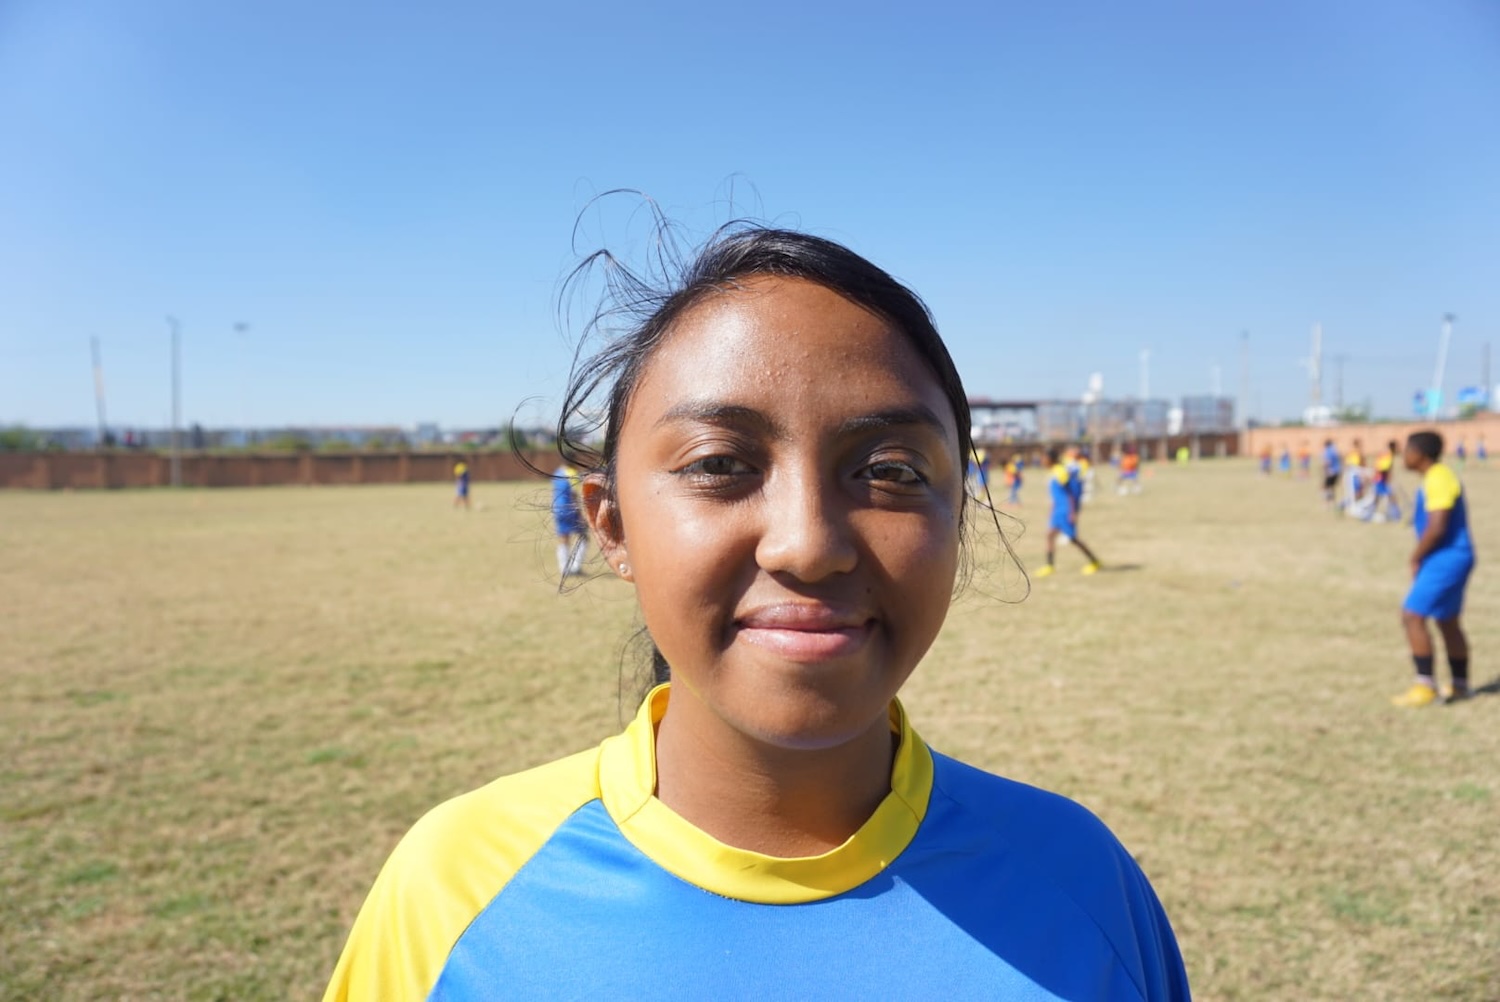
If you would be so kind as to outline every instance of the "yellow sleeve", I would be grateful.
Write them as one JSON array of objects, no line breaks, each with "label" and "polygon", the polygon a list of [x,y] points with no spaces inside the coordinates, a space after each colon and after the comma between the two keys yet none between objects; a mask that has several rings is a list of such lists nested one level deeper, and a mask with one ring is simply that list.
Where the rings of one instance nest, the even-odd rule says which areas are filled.
[{"label": "yellow sleeve", "polygon": [[1435,464],[1429,468],[1424,477],[1423,488],[1426,511],[1449,510],[1453,508],[1462,492],[1461,482],[1451,469],[1442,464]]},{"label": "yellow sleeve", "polygon": [[598,750],[593,750],[503,779],[438,806],[415,824],[387,860],[359,913],[324,996],[324,1002],[419,1002],[429,997],[456,942],[472,921],[577,808],[598,796]]}]

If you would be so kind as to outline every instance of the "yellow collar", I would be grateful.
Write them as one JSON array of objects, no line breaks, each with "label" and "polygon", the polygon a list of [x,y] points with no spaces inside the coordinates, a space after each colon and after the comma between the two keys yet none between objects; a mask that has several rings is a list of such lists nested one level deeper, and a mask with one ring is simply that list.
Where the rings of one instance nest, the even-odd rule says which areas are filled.
[{"label": "yellow collar", "polygon": [[669,701],[669,685],[654,688],[625,732],[603,742],[600,758],[601,800],[623,835],[657,864],[682,879],[711,892],[734,899],[769,904],[793,904],[819,900],[841,894],[863,884],[886,868],[911,842],[926,812],[932,788],[933,766],[930,752],[912,728],[898,700],[890,706],[891,729],[900,737],[892,771],[891,790],[864,825],[843,844],[819,856],[790,858],[774,857],[729,846],[700,831],[656,798],[655,725],[662,719]]}]

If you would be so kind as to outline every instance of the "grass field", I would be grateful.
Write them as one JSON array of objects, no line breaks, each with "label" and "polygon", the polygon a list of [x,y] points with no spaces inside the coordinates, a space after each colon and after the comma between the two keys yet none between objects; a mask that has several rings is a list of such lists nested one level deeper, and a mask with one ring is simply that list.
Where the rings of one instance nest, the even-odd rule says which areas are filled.
[{"label": "grass field", "polygon": [[[393,843],[427,806],[486,781],[593,744],[619,727],[636,686],[620,667],[621,644],[636,620],[628,586],[610,578],[558,596],[548,529],[535,488],[477,484],[478,511],[453,512],[441,486],[0,495],[0,999],[280,999],[320,994],[356,908]],[[1152,468],[1143,497],[1101,496],[1085,515],[1084,535],[1118,571],[1083,578],[1077,552],[1062,551],[1058,576],[1026,586],[981,531],[975,578],[904,697],[930,743],[987,769],[1071,795],[1099,813],[1137,855],[1172,915],[1200,999],[1500,999],[1500,694],[1413,712],[1388,706],[1410,673],[1397,620],[1411,530],[1341,521],[1324,512],[1311,484],[1259,478],[1247,463]],[[1481,564],[1465,611],[1481,684],[1500,670],[1500,570]],[[1481,558],[1500,553],[1500,468],[1466,470]],[[1017,549],[1030,566],[1040,563],[1044,491],[1030,484]]]}]

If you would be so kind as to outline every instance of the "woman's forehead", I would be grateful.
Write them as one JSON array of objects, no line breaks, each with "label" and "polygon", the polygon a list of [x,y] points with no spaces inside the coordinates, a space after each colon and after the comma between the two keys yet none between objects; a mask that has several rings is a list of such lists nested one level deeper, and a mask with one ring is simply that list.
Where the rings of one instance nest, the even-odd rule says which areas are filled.
[{"label": "woman's forehead", "polygon": [[655,399],[640,402],[651,408],[675,406],[672,397],[755,394],[786,398],[880,396],[889,404],[895,398],[924,403],[951,419],[952,407],[931,369],[907,336],[884,317],[819,284],[802,279],[758,275],[701,301],[678,317],[644,369],[635,392]]}]

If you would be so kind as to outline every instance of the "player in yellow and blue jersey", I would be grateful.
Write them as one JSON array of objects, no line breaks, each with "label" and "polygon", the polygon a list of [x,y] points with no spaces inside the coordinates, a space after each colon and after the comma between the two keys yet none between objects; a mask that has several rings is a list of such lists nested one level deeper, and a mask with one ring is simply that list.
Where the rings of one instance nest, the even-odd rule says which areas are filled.
[{"label": "player in yellow and blue jersey", "polygon": [[1462,484],[1452,469],[1441,462],[1444,441],[1436,431],[1421,431],[1409,436],[1404,453],[1405,467],[1423,478],[1414,500],[1414,525],[1418,540],[1410,559],[1412,584],[1403,604],[1403,620],[1417,675],[1410,689],[1392,700],[1399,707],[1426,707],[1439,698],[1434,669],[1435,651],[1426,620],[1434,620],[1443,639],[1451,674],[1451,686],[1444,701],[1460,701],[1469,695],[1469,646],[1460,621],[1466,586],[1475,564],[1475,552],[1469,529],[1467,501]]},{"label": "player in yellow and blue jersey", "polygon": [[[1371,516],[1398,522],[1402,519],[1402,513],[1394,491],[1393,479],[1396,460],[1400,452],[1397,442],[1393,440],[1388,443],[1387,451],[1376,460],[1374,472],[1373,503],[1371,510]],[[1385,504],[1385,511],[1381,510],[1382,500]]]},{"label": "player in yellow and blue jersey", "polygon": [[1050,466],[1049,491],[1052,504],[1046,539],[1046,564],[1036,572],[1038,577],[1049,576],[1055,572],[1055,551],[1059,538],[1063,543],[1076,545],[1088,560],[1082,569],[1083,574],[1096,574],[1100,566],[1097,557],[1078,535],[1078,525],[1082,501],[1082,474],[1076,465],[1064,462],[1061,451],[1055,447],[1048,450],[1047,459]]},{"label": "player in yellow and blue jersey", "polygon": [[462,507],[467,510],[471,507],[470,494],[470,471],[468,466],[465,462],[461,461],[455,464],[454,471],[455,493],[453,503],[454,507]]},{"label": "player in yellow and blue jersey", "polygon": [[551,474],[552,495],[551,510],[557,541],[556,553],[560,577],[582,575],[587,549],[587,533],[578,491],[581,481],[580,472],[566,461]]},{"label": "player in yellow and blue jersey", "polygon": [[[653,646],[653,674],[671,678],[649,692],[632,724],[594,749],[493,782],[428,812],[396,846],[359,913],[325,996],[329,1002],[494,999],[1095,999],[1172,1002],[1190,997],[1180,953],[1165,914],[1141,869],[1100,820],[1075,802],[962,764],[929,748],[896,696],[931,646],[948,612],[963,553],[971,420],[961,380],[924,304],[886,273],[839,245],[799,233],[743,227],[721,232],[647,312],[575,372],[559,430],[559,451],[580,470],[587,519],[607,565],[633,588]],[[599,447],[568,437],[580,413],[605,415]],[[621,285],[639,305],[639,282]]]}]

